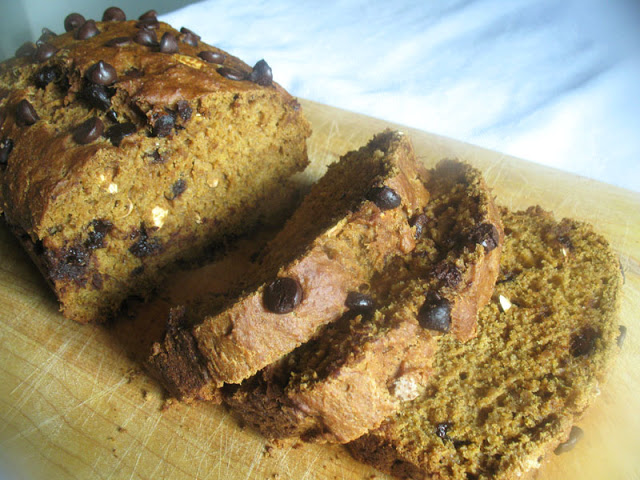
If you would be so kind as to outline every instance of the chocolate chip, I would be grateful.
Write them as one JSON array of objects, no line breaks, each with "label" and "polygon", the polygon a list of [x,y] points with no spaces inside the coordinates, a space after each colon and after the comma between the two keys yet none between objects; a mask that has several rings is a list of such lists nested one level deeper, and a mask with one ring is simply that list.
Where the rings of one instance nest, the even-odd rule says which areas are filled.
[{"label": "chocolate chip", "polygon": [[104,130],[104,123],[97,117],[92,117],[81,124],[76,128],[73,134],[73,138],[77,144],[88,144],[98,139],[102,134]]},{"label": "chocolate chip", "polygon": [[186,122],[187,121],[191,118],[192,114],[192,109],[189,104],[186,100],[181,100],[177,102],[177,111],[182,120]]},{"label": "chocolate chip", "polygon": [[105,10],[103,14],[102,21],[126,21],[126,16],[124,11],[117,7],[110,7]]},{"label": "chocolate chip", "polygon": [[152,128],[151,135],[155,137],[164,137],[170,134],[175,125],[175,116],[168,113],[164,113],[156,117]]},{"label": "chocolate chip", "polygon": [[135,25],[137,28],[147,30],[151,30],[156,29],[159,27],[159,23],[157,19],[153,18],[144,18],[146,19],[139,20]]},{"label": "chocolate chip", "polygon": [[577,333],[572,336],[570,348],[572,356],[576,357],[588,355],[592,353],[596,345],[596,339],[600,336],[597,330],[590,326],[585,326]]},{"label": "chocolate chip", "polygon": [[382,210],[388,210],[400,206],[402,199],[394,190],[386,186],[374,187],[370,189],[365,198],[373,202]]},{"label": "chocolate chip", "polygon": [[193,47],[197,47],[201,37],[190,30],[184,27],[180,29],[181,34],[180,38],[182,42],[189,45]]},{"label": "chocolate chip", "polygon": [[176,37],[172,34],[166,31],[163,35],[160,41],[160,53],[176,53],[179,51],[178,47],[178,43]]},{"label": "chocolate chip", "polygon": [[155,19],[157,22],[157,12],[154,10],[149,10],[141,15],[140,14],[139,20],[151,19]]},{"label": "chocolate chip", "polygon": [[144,76],[144,72],[134,67],[131,68],[125,71],[125,75],[126,77],[137,78]]},{"label": "chocolate chip", "polygon": [[81,27],[77,29],[75,33],[74,38],[78,40],[86,40],[95,36],[99,34],[100,32],[94,20],[87,20]]},{"label": "chocolate chip", "polygon": [[219,64],[223,64],[225,59],[225,55],[221,53],[212,51],[202,51],[198,53],[198,57],[199,57],[206,62],[210,63]]},{"label": "chocolate chip", "polygon": [[266,309],[274,313],[281,314],[292,312],[302,301],[302,288],[298,281],[289,277],[282,277],[277,279],[265,287],[263,294],[263,303]]},{"label": "chocolate chip", "polygon": [[135,256],[139,258],[155,255],[161,251],[161,245],[159,240],[155,238],[149,238],[147,233],[143,226],[140,232],[137,240],[128,250]]},{"label": "chocolate chip", "polygon": [[16,109],[16,121],[19,125],[24,126],[29,126],[34,124],[40,119],[35,109],[27,99],[23,99],[17,104]]},{"label": "chocolate chip", "polygon": [[15,52],[15,56],[19,58],[24,57],[30,57],[34,55],[36,51],[36,45],[32,42],[24,42]]},{"label": "chocolate chip", "polygon": [[169,199],[173,200],[179,197],[187,188],[187,183],[184,179],[179,179],[172,185],[171,190],[171,198]]},{"label": "chocolate chip", "polygon": [[411,227],[415,227],[414,239],[418,239],[421,238],[428,223],[428,217],[424,214],[418,214],[411,219],[409,223]]},{"label": "chocolate chip", "polygon": [[451,422],[441,422],[443,423],[438,423],[436,426],[435,433],[437,436],[443,440],[448,440],[448,435],[447,437],[448,432],[452,427],[453,426]]},{"label": "chocolate chip", "polygon": [[156,149],[152,152],[144,155],[147,157],[151,157],[151,163],[154,164],[161,164],[165,162],[165,158],[160,154],[158,149]]},{"label": "chocolate chip", "polygon": [[4,109],[0,109],[0,128],[3,125],[6,118],[6,113]]},{"label": "chocolate chip", "polygon": [[136,43],[147,46],[154,46],[158,44],[156,32],[151,30],[139,30],[135,35],[133,39]]},{"label": "chocolate chip", "polygon": [[349,309],[355,311],[367,312],[373,310],[375,305],[372,297],[369,295],[357,292],[349,292],[346,297],[345,306]]},{"label": "chocolate chip", "polygon": [[618,347],[622,347],[626,338],[627,332],[627,327],[625,326],[620,325],[619,328],[619,335],[616,340]]},{"label": "chocolate chip", "polygon": [[262,86],[271,86],[273,81],[273,76],[271,67],[267,63],[263,58],[255,64],[252,71],[249,75],[248,79],[252,82]]},{"label": "chocolate chip", "polygon": [[449,287],[453,288],[457,286],[462,280],[462,275],[460,271],[455,264],[443,261],[435,266],[432,273],[437,279],[441,281],[443,285]]},{"label": "chocolate chip", "polygon": [[576,426],[573,426],[570,431],[569,438],[564,442],[558,445],[554,451],[555,454],[558,455],[568,452],[574,448],[577,443],[584,435],[584,433],[582,429]]},{"label": "chocolate chip", "polygon": [[105,133],[105,137],[110,140],[113,145],[117,147],[119,146],[124,138],[135,133],[137,130],[136,125],[130,122],[122,123],[112,126],[107,129]]},{"label": "chocolate chip", "polygon": [[57,53],[58,49],[54,46],[48,43],[43,43],[38,46],[34,55],[34,59],[39,63],[41,63],[47,60]]},{"label": "chocolate chip", "polygon": [[59,81],[63,77],[62,71],[59,66],[55,65],[46,65],[37,71],[34,76],[34,82],[37,88],[41,88],[44,89],[50,83]]},{"label": "chocolate chip", "polygon": [[112,47],[122,47],[131,44],[133,40],[132,39],[131,37],[124,36],[122,37],[116,37],[112,39],[111,39],[105,43],[105,46]]},{"label": "chocolate chip", "polygon": [[95,84],[106,86],[113,84],[117,79],[117,74],[115,68],[111,65],[101,60],[87,69],[85,76],[89,81]]},{"label": "chocolate chip", "polygon": [[470,235],[470,241],[474,243],[483,246],[486,254],[498,246],[500,241],[500,236],[496,227],[490,223],[481,223],[474,228]]},{"label": "chocolate chip", "polygon": [[52,39],[58,36],[57,35],[57,34],[51,30],[45,27],[41,31],[41,35],[36,42],[36,45],[39,45],[43,43],[47,43]]},{"label": "chocolate chip", "polygon": [[104,239],[112,229],[113,225],[110,221],[101,219],[90,221],[88,228],[89,228],[87,238],[83,245],[90,250],[93,250],[105,247]]},{"label": "chocolate chip", "polygon": [[7,138],[0,140],[0,167],[5,168],[8,163],[8,159],[14,145],[13,140]]},{"label": "chocolate chip", "polygon": [[79,27],[85,23],[85,17],[78,13],[71,13],[65,18],[64,23],[64,28],[67,33]]},{"label": "chocolate chip", "polygon": [[108,110],[111,106],[111,102],[110,98],[115,92],[105,86],[91,83],[88,83],[80,93],[81,98],[85,100],[90,106],[103,110]]},{"label": "chocolate chip", "polygon": [[86,267],[88,263],[90,254],[81,245],[76,245],[58,250],[46,250],[44,254],[46,263],[49,267],[49,277],[53,280],[64,280],[71,279],[82,286],[86,281]]},{"label": "chocolate chip", "polygon": [[216,70],[220,75],[228,79],[235,81],[242,81],[246,79],[246,75],[242,72],[238,70],[232,68],[226,67],[221,67]]},{"label": "chocolate chip", "polygon": [[451,316],[451,304],[447,299],[443,298],[436,294],[430,292],[427,296],[424,303],[418,313],[418,319],[419,323],[423,328],[437,331],[445,333],[450,330]]},{"label": "chocolate chip", "polygon": [[107,119],[114,123],[118,123],[118,118],[117,113],[113,110],[109,110],[108,112],[107,110],[106,117]]}]

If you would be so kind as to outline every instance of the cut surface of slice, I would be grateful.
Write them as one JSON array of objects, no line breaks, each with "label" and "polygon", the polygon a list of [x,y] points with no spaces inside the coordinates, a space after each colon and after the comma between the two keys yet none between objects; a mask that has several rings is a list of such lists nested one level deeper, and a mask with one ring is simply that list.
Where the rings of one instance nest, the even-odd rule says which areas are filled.
[{"label": "cut surface of slice", "polygon": [[492,300],[479,314],[479,336],[462,345],[449,337],[440,337],[430,382],[423,395],[406,404],[377,429],[348,445],[356,458],[401,478],[424,479],[513,479],[532,474],[543,459],[569,436],[573,425],[596,396],[617,351],[618,324],[616,319],[621,283],[619,262],[606,241],[586,224],[566,219],[559,222],[539,207],[516,213],[502,211],[506,236],[498,280]]}]

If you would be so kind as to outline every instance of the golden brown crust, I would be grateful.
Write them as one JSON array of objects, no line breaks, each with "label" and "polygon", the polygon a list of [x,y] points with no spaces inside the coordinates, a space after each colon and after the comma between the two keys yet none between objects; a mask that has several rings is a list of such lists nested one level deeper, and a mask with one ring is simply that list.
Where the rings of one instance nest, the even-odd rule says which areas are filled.
[{"label": "golden brown crust", "polygon": [[[263,264],[283,265],[274,271],[267,283],[277,276],[295,279],[302,288],[302,300],[292,313],[281,314],[268,311],[262,303],[266,284],[260,285],[234,302],[223,312],[207,318],[193,329],[193,335],[215,383],[219,386],[225,383],[238,383],[310,339],[319,327],[336,319],[346,311],[345,301],[347,294],[365,284],[395,255],[407,253],[415,244],[409,220],[429,199],[421,181],[415,164],[405,158],[413,153],[408,139],[398,133],[387,131],[377,136],[367,147],[347,155],[320,180],[282,231],[267,248]],[[374,185],[392,186],[403,201],[397,208],[383,210],[372,201],[363,198]],[[341,182],[350,187],[347,194],[353,196],[353,205],[342,205],[346,212],[343,216],[328,212],[315,212],[315,201],[324,209],[341,205],[341,192],[334,191]],[[301,240],[313,235],[309,243],[300,249]],[[297,253],[293,260],[282,260],[292,251]],[[311,218],[320,223],[320,230],[307,227],[314,224]],[[323,215],[330,221],[320,220]],[[383,167],[378,175],[374,171]]]},{"label": "golden brown crust", "polygon": [[[292,203],[297,186],[288,179],[307,165],[306,140],[311,130],[296,101],[276,83],[260,85],[251,79],[252,68],[230,54],[200,42],[197,46],[183,42],[184,35],[160,21],[152,32],[159,40],[166,34],[178,38],[178,53],[161,53],[158,43],[143,46],[132,39],[144,29],[135,21],[95,22],[100,33],[85,40],[77,40],[73,31],[47,40],[56,53],[40,63],[33,57],[11,59],[0,64],[0,142],[13,148],[4,150],[0,170],[0,207],[10,225],[34,244],[37,258],[61,303],[64,315],[79,321],[103,320],[115,312],[127,294],[145,294],[157,281],[160,270],[181,257],[197,255],[206,245],[223,240],[223,236],[245,232],[258,222],[280,222]],[[116,72],[102,84],[89,79],[91,71],[101,62]],[[37,117],[35,122],[22,122],[19,109],[27,101]],[[98,122],[99,128],[90,134],[78,135],[79,128],[86,121]],[[218,63],[208,63],[198,56],[202,52],[215,52]],[[112,40],[125,38],[121,45],[110,46]],[[237,73],[234,80],[224,70]],[[100,227],[97,243],[95,225]]]}]

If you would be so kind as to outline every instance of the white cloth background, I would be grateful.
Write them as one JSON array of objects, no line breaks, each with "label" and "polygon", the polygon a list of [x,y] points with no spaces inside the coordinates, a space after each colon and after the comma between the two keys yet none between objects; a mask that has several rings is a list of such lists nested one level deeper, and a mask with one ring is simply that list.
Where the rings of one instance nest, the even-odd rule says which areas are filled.
[{"label": "white cloth background", "polygon": [[640,2],[633,0],[516,0],[381,1],[351,0],[316,2],[308,0],[263,1],[206,0],[160,17],[177,27],[186,26],[202,36],[203,40],[227,50],[251,64],[264,57],[273,69],[275,80],[297,96],[437,133],[627,188],[640,192]]}]

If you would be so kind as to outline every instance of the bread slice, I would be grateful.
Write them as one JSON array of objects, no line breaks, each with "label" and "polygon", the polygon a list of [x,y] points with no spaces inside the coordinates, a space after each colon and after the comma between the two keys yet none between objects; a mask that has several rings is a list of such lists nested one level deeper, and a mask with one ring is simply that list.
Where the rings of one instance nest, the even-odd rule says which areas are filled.
[{"label": "bread slice", "polygon": [[40,267],[58,297],[63,315],[81,322],[106,319],[113,314],[128,295],[143,294],[158,283],[161,270],[180,259],[199,255],[207,246],[250,230],[258,223],[283,223],[299,187],[289,178],[308,164],[306,143],[311,131],[296,100],[273,81],[269,65],[261,61],[253,68],[229,54],[199,41],[196,35],[176,31],[168,25],[150,17],[142,21],[93,22],[62,35],[46,34],[32,53],[0,63],[0,211]]},{"label": "bread slice", "polygon": [[567,450],[564,443],[573,425],[596,396],[617,351],[616,340],[619,332],[616,318],[621,282],[619,262],[606,241],[588,225],[567,219],[557,222],[551,214],[535,206],[524,212],[502,212],[506,235],[500,274],[492,301],[479,315],[479,336],[463,345],[446,336],[440,338],[430,383],[423,395],[406,405],[377,429],[348,445],[354,457],[401,478],[478,479],[515,479],[533,473],[543,459],[561,444],[559,451]]},{"label": "bread slice", "polygon": [[347,154],[338,162],[330,166],[326,174],[314,186],[285,226],[267,246],[260,259],[258,282],[220,311],[205,317],[195,326],[171,327],[162,343],[155,345],[149,364],[172,394],[186,400],[196,398],[215,398],[217,389],[225,383],[239,383],[310,339],[321,326],[337,319],[347,310],[345,304],[348,294],[368,284],[395,256],[411,252],[415,247],[414,230],[409,221],[427,205],[429,196],[420,178],[412,147],[407,137],[397,132],[386,131],[375,136],[364,148]]},{"label": "bread slice", "polygon": [[225,400],[242,418],[244,422],[257,428],[268,438],[299,436],[306,440],[346,443],[375,428],[405,402],[412,400],[424,391],[435,349],[432,334],[448,334],[467,341],[475,332],[477,313],[489,300],[495,284],[504,234],[497,209],[479,171],[461,162],[443,161],[429,173],[427,187],[432,197],[416,225],[419,229],[416,249],[407,255],[395,259],[388,267],[373,278],[366,294],[360,293],[346,300],[352,309],[340,320],[322,330],[315,339],[300,347],[275,365],[268,367],[238,388],[226,388]]}]

